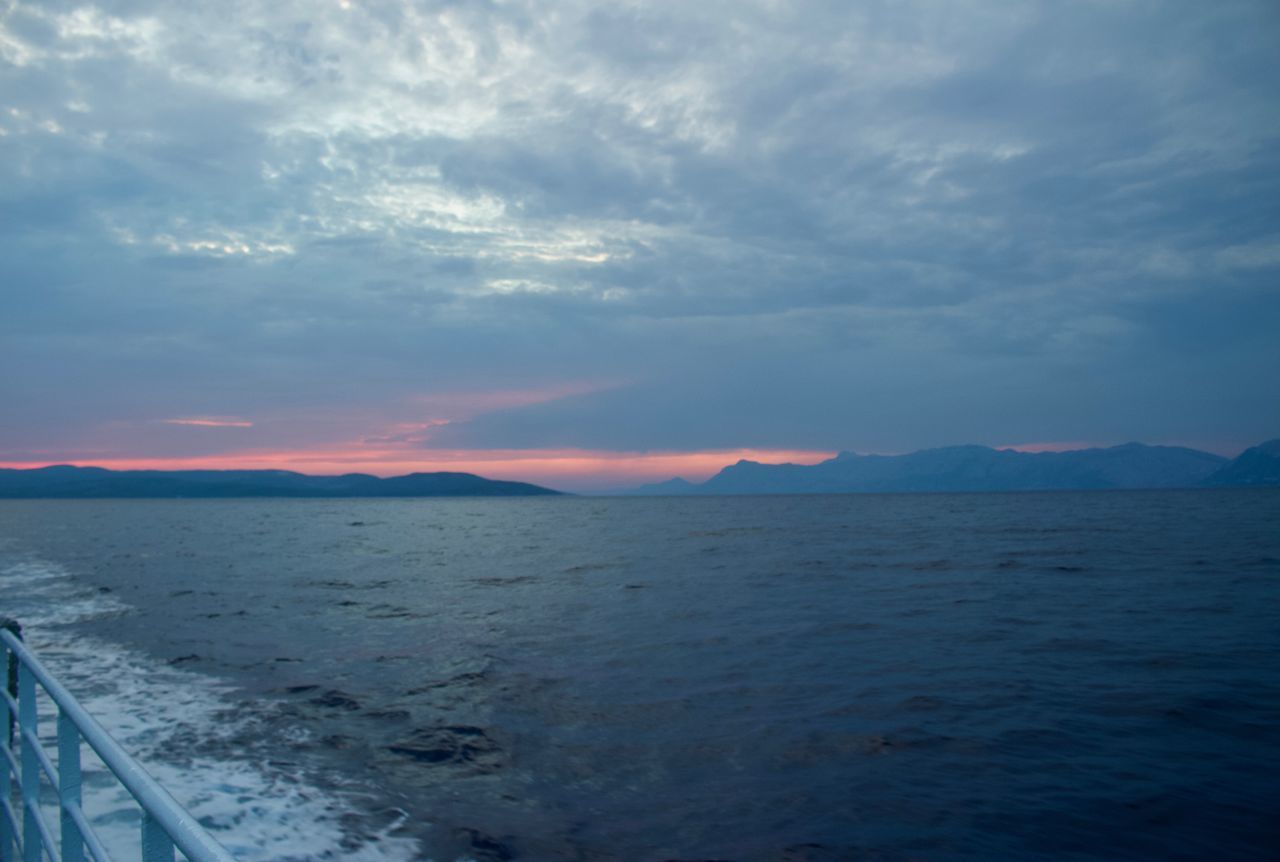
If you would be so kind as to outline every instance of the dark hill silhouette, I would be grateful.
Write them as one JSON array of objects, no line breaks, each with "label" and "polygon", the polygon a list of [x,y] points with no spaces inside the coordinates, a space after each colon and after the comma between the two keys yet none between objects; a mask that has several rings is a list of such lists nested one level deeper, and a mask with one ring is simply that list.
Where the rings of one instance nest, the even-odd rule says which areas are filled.
[{"label": "dark hill silhouette", "polygon": [[1204,484],[1212,486],[1280,486],[1280,437],[1249,449],[1210,476]]},{"label": "dark hill silhouette", "polygon": [[676,477],[665,481],[640,486],[628,492],[634,495],[665,496],[673,496],[697,493],[699,486],[680,477]]},{"label": "dark hill silhouette", "polygon": [[1059,452],[1031,453],[977,446],[956,446],[925,450],[897,456],[864,455],[848,452],[816,465],[766,464],[744,460],[727,467],[702,484],[664,482],[637,488],[637,494],[725,494],[987,491],[1197,487],[1228,465],[1224,457],[1192,449],[1130,443],[1118,446]]},{"label": "dark hill silhouette", "polygon": [[276,470],[113,471],[102,468],[59,465],[26,470],[0,469],[0,498],[221,498],[244,497],[388,497],[557,495],[561,492],[528,483],[490,480],[472,474],[453,472],[417,473],[384,479],[357,473],[334,476],[315,476]]}]

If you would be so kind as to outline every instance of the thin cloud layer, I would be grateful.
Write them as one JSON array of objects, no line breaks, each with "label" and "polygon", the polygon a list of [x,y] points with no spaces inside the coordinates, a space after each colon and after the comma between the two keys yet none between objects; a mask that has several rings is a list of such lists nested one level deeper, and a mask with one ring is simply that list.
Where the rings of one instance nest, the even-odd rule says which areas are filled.
[{"label": "thin cloud layer", "polygon": [[1280,111],[1274,85],[1280,14],[1272,3],[486,3],[9,3],[0,14],[0,362],[0,460],[213,456],[243,451],[395,444],[431,450],[901,450],[942,443],[1138,439],[1240,449],[1280,429]]}]

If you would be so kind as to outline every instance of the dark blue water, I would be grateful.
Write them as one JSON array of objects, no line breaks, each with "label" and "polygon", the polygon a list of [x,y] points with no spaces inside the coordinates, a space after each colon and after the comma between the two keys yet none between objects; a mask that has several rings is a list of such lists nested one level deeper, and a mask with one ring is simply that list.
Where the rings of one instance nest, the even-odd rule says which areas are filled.
[{"label": "dark blue water", "polygon": [[[114,712],[147,709],[146,686],[212,680],[218,705],[179,721],[181,733],[152,732],[146,755],[209,780],[208,769],[258,770],[239,784],[240,799],[294,793],[252,823],[211,802],[203,816],[234,844],[237,827],[262,858],[365,858],[645,860],[1169,860],[1280,859],[1280,492],[1196,491],[652,499],[165,501],[6,502],[0,505],[0,605],[31,616],[36,637],[73,672],[77,644],[129,654],[143,694],[110,702]],[[41,614],[51,600],[72,610]]]}]

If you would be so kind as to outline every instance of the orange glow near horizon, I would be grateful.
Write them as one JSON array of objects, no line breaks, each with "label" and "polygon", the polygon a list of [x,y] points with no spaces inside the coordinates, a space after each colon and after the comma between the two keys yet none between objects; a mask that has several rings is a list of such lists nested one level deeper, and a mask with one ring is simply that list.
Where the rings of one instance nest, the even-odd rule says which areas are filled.
[{"label": "orange glow near horizon", "polygon": [[151,458],[114,456],[0,463],[0,467],[27,469],[63,464],[123,470],[274,469],[321,475],[361,472],[385,477],[414,472],[452,471],[474,473],[488,478],[532,482],[566,490],[620,488],[677,477],[699,482],[741,459],[772,463],[814,464],[835,456],[833,452],[806,450],[737,449],[672,452],[628,452],[570,449],[518,450],[420,450],[362,447],[355,450],[345,449],[270,451],[242,451],[208,456]]}]

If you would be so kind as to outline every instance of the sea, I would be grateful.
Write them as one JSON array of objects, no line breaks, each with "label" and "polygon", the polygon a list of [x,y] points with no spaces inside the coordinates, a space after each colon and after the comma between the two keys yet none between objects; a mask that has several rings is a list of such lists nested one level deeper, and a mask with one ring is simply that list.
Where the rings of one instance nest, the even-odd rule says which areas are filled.
[{"label": "sea", "polygon": [[[654,860],[767,862],[1007,860],[1274,860],[1280,858],[1280,490],[1232,490],[646,498],[111,500],[0,502],[0,613],[20,620],[30,646],[115,736],[242,861],[271,860]],[[125,793],[89,760],[87,808],[123,859],[136,842],[137,816]]]}]

